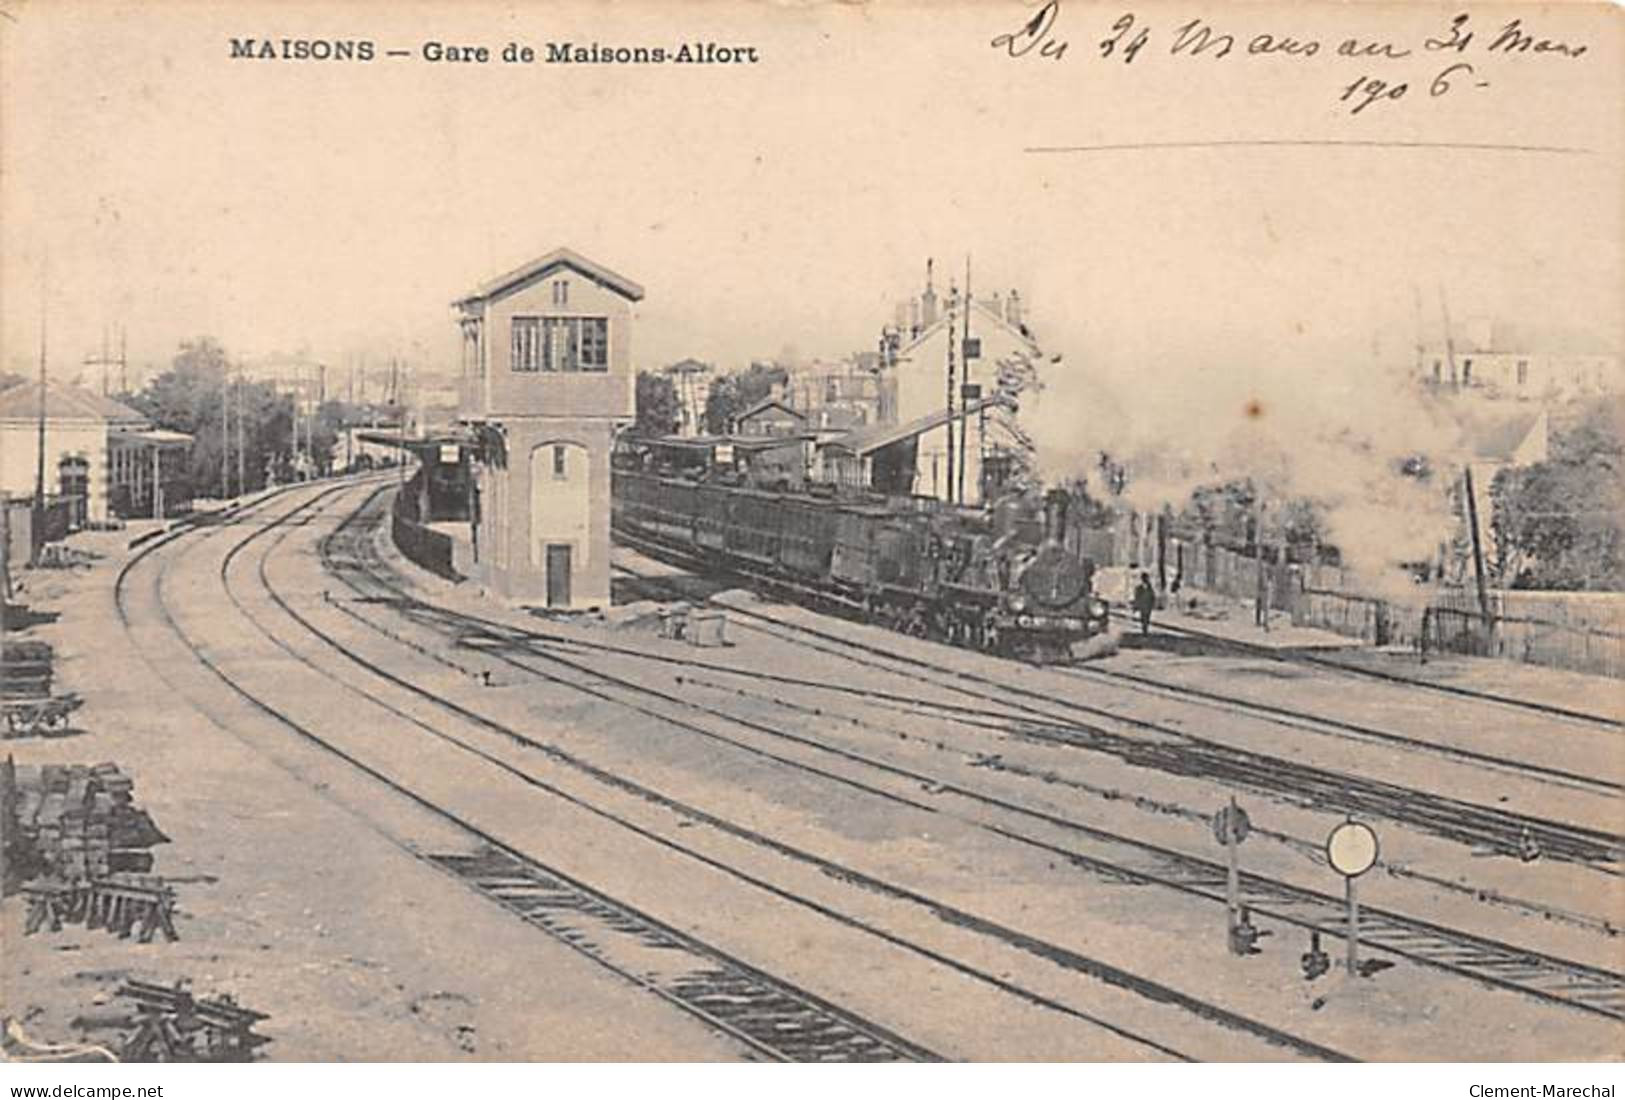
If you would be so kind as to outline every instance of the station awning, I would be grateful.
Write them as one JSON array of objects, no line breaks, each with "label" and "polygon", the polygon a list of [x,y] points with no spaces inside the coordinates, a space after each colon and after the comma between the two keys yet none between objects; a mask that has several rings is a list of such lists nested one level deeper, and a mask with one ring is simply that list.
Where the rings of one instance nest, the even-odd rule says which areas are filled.
[{"label": "station awning", "polygon": [[111,443],[124,446],[159,449],[172,449],[189,448],[194,440],[190,434],[164,429],[146,429],[144,430],[122,430],[110,432],[109,437]]}]

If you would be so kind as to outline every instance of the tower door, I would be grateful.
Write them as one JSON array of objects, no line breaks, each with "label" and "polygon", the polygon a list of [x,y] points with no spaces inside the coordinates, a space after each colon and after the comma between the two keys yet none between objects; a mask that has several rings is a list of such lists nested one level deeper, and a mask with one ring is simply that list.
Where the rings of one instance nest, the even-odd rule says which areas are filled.
[{"label": "tower door", "polygon": [[546,588],[546,606],[551,607],[569,607],[571,603],[571,544],[548,543],[546,547],[545,558]]}]

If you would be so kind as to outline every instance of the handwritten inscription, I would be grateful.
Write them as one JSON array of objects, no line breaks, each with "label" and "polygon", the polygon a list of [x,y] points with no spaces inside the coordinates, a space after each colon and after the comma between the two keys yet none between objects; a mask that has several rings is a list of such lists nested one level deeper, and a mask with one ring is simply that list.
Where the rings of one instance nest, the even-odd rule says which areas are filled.
[{"label": "handwritten inscription", "polygon": [[[1435,99],[1489,86],[1484,59],[1520,56],[1574,59],[1587,54],[1587,44],[1548,37],[1520,17],[1485,28],[1477,26],[1468,12],[1452,15],[1441,28],[1417,41],[1358,35],[1325,39],[1290,33],[1287,28],[1272,28],[1247,34],[1239,28],[1197,16],[1176,25],[1157,26],[1131,11],[1118,16],[1092,45],[1094,57],[1129,66],[1151,52],[1186,61],[1238,64],[1238,59],[1270,59],[1297,63],[1316,57],[1368,62],[1374,66],[1415,60],[1403,75],[1376,69],[1356,75],[1351,71],[1335,89],[1335,102],[1351,116],[1407,99]],[[989,45],[1007,57],[1029,63],[1062,61],[1068,56],[1070,31],[1091,32],[1081,24],[1063,27],[1061,0],[1046,0],[1018,29],[993,36]]]}]

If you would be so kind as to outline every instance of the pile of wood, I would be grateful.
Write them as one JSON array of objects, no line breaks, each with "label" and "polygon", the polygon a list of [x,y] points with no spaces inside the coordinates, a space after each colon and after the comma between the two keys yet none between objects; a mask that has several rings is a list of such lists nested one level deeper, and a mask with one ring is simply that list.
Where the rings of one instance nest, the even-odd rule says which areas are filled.
[{"label": "pile of wood", "polygon": [[30,639],[6,639],[0,642],[0,714],[5,719],[0,735],[29,735],[66,728],[68,716],[82,705],[82,699],[75,693],[53,694],[54,654],[48,643]]},{"label": "pile of wood", "polygon": [[49,697],[52,689],[54,655],[49,643],[31,639],[7,639],[0,643],[0,699],[9,700],[39,699]]},{"label": "pile of wood", "polygon": [[115,764],[16,766],[9,757],[0,767],[0,851],[3,855],[4,880],[8,891],[26,880],[47,879],[66,884],[106,878],[120,872],[146,873],[153,867],[152,846],[169,841],[133,800],[133,783]]},{"label": "pile of wood", "polygon": [[268,1015],[239,1005],[228,995],[198,999],[179,982],[174,988],[131,979],[118,992],[120,997],[133,1002],[135,1030],[127,1036],[119,1053],[122,1062],[252,1062],[259,1047],[271,1040],[252,1031],[255,1025],[269,1019]]},{"label": "pile of wood", "polygon": [[103,929],[122,938],[138,936],[141,943],[151,942],[159,932],[169,943],[180,939],[174,924],[175,893],[160,877],[131,874],[114,874],[107,878],[68,884],[48,879],[25,884],[23,890],[29,905],[23,934],[30,935],[42,930],[59,931],[68,923],[81,923],[90,929]]}]

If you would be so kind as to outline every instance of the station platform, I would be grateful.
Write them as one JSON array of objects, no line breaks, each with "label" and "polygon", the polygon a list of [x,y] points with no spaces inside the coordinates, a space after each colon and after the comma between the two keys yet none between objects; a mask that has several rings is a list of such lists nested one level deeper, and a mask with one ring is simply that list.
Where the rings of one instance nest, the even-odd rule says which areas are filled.
[{"label": "station platform", "polygon": [[[1151,626],[1153,640],[1159,632],[1221,647],[1232,646],[1263,655],[1308,656],[1326,664],[1401,682],[1407,682],[1618,721],[1625,718],[1625,682],[1606,677],[1500,659],[1434,652],[1425,656],[1412,646],[1372,646],[1358,639],[1315,628],[1294,626],[1285,612],[1272,612],[1268,632],[1255,623],[1251,604],[1199,593],[1186,593],[1181,607],[1155,611]],[[1115,612],[1117,625],[1124,631],[1125,649],[1134,649],[1138,629],[1131,612]]]},{"label": "station platform", "polygon": [[1448,691],[1461,691],[1594,716],[1611,721],[1625,721],[1625,681],[1595,675],[1501,659],[1448,654],[1429,654],[1425,661],[1413,647],[1362,647],[1336,655],[1336,664],[1360,671],[1432,685]]},{"label": "station platform", "polygon": [[[1361,640],[1318,628],[1295,626],[1286,612],[1270,612],[1268,629],[1257,624],[1252,604],[1203,593],[1186,591],[1177,605],[1157,610],[1152,617],[1151,629],[1210,637],[1216,640],[1272,650],[1290,651],[1359,649],[1365,647]],[[1126,635],[1138,632],[1138,625],[1131,608],[1113,608],[1114,618]]]}]

